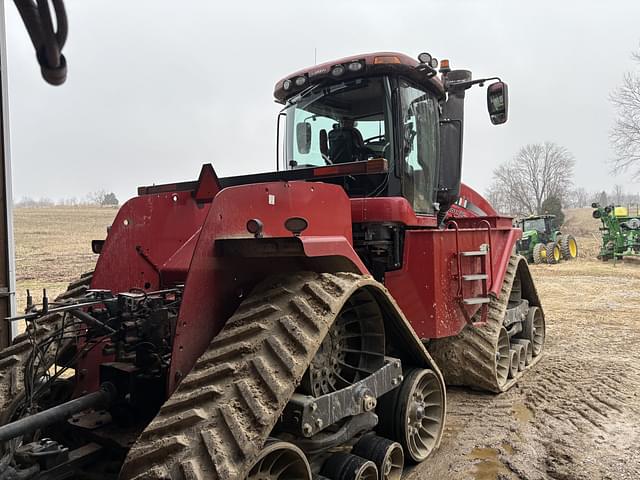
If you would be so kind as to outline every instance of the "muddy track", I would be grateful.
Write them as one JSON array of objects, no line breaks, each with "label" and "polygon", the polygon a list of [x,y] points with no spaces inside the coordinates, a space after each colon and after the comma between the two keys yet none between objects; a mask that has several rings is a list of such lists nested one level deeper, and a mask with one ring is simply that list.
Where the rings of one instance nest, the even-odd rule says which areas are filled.
[{"label": "muddy track", "polygon": [[[640,317],[640,272],[622,267],[606,267],[578,260],[569,264],[533,267],[533,274],[544,303],[547,320],[547,343],[542,360],[507,393],[494,395],[454,388],[449,389],[448,422],[441,447],[429,463],[429,473],[435,473],[435,478],[468,479],[590,480],[595,479],[628,480],[640,478]],[[427,472],[425,464],[407,475],[410,480],[421,478]],[[603,270],[601,275],[592,274],[592,269]]]},{"label": "muddy track", "polygon": [[352,274],[324,274],[306,273],[268,281],[257,287],[230,319],[141,436],[130,451],[121,473],[122,479],[243,479],[304,373],[344,303],[357,288],[373,284],[373,280]]},{"label": "muddy track", "polygon": [[[499,332],[503,325],[507,305],[518,270],[523,281],[529,278],[526,263],[523,257],[516,255],[512,255],[509,262],[498,298],[492,297],[489,306],[486,324],[478,328],[468,326],[457,336],[434,341],[429,346],[429,352],[433,355],[445,378],[447,385],[469,386],[474,388],[496,392],[506,391],[510,388],[538,362],[544,354],[535,357],[530,365],[515,377],[502,384],[498,382],[496,371],[497,367],[496,355]],[[527,298],[530,305],[541,305],[534,287],[529,281],[527,290],[531,298]],[[479,321],[481,313],[479,311],[474,317],[474,321]]]},{"label": "muddy track", "polygon": [[[23,333],[15,337],[12,345],[0,351],[0,412],[3,412],[9,403],[23,388],[23,368],[32,348],[27,333]],[[92,279],[92,272],[88,272],[70,284],[65,292],[56,297],[55,302],[61,302],[82,296],[89,287]],[[35,337],[39,339],[59,328],[62,317],[56,313],[42,317],[38,322],[35,331]]]}]

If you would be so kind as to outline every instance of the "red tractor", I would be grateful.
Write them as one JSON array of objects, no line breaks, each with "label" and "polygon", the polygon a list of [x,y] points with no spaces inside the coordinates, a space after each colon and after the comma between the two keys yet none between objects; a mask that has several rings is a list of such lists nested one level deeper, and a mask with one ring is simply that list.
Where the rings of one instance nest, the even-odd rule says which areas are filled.
[{"label": "red tractor", "polygon": [[144,187],[120,209],[105,240],[94,241],[91,248],[100,255],[94,272],[73,283],[58,300],[35,305],[29,296],[26,315],[27,331],[0,355],[2,380],[0,392],[2,457],[0,478],[201,479],[400,479],[404,464],[422,462],[437,448],[444,428],[447,383],[502,393],[541,358],[545,332],[544,316],[525,259],[512,253],[521,232],[461,180],[463,106],[466,89],[493,80],[487,89],[488,111],[494,125],[507,120],[507,86],[498,79],[473,79],[469,70],[453,70],[424,53],[416,60],[396,52],[352,56],[296,72],[275,84],[275,99],[281,103],[277,172],[219,178],[210,164],[204,166],[197,181]]}]

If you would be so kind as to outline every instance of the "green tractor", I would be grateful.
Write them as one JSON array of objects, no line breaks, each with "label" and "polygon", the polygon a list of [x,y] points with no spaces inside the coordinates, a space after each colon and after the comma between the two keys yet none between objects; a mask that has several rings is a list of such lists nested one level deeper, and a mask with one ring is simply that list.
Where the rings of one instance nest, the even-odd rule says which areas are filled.
[{"label": "green tractor", "polygon": [[574,237],[568,234],[566,235],[555,229],[555,215],[538,215],[516,220],[515,225],[523,231],[522,239],[518,241],[516,246],[517,252],[525,257],[531,263],[537,264],[546,263],[553,264],[557,263],[562,259],[567,260],[576,259],[578,251],[577,243]]},{"label": "green tractor", "polygon": [[593,217],[601,220],[602,244],[598,258],[604,261],[612,259],[616,260],[620,260],[626,257],[640,257],[640,206],[635,205],[635,210],[630,206],[626,207],[613,205],[602,207],[595,202],[592,206],[594,208]]}]

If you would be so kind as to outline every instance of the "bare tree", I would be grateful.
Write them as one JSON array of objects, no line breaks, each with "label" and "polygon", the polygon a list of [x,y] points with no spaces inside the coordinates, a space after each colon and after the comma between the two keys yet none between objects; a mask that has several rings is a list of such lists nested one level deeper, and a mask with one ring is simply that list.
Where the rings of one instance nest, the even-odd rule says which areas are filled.
[{"label": "bare tree", "polygon": [[[634,178],[640,178],[640,71],[625,73],[622,85],[611,93],[610,100],[617,111],[617,117],[610,133],[610,140],[616,155],[612,165],[615,173],[625,172],[629,169],[634,169],[633,174]],[[640,65],[640,49],[632,54],[633,60]]]},{"label": "bare tree", "polygon": [[502,205],[496,207],[501,211],[517,215],[542,213],[542,204],[548,197],[556,197],[563,202],[572,185],[573,169],[575,162],[573,156],[567,149],[552,142],[546,142],[542,144],[529,144],[521,148],[513,159],[498,166],[493,173],[493,182],[488,192],[488,198],[499,198]]},{"label": "bare tree", "polygon": [[613,190],[611,193],[610,200],[614,202],[614,203],[618,205],[622,203],[624,201],[625,195],[623,186],[619,184],[615,184]]},{"label": "bare tree", "polygon": [[581,208],[589,205],[589,201],[590,195],[583,187],[578,187],[572,191],[569,195],[570,203],[572,207],[577,208]]}]

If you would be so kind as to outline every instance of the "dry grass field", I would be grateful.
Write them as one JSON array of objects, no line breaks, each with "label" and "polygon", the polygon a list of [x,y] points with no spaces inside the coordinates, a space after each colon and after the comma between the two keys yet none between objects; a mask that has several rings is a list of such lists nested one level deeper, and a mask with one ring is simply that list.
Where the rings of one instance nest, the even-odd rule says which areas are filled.
[{"label": "dry grass field", "polygon": [[[595,259],[598,249],[598,222],[591,217],[591,209],[568,210],[564,231],[576,235],[580,251],[577,261],[531,267],[545,311],[547,324],[547,344],[545,358],[506,394],[494,395],[451,388],[448,395],[448,419],[441,447],[432,459],[409,472],[408,479],[428,478],[492,480],[503,479],[557,480],[640,479],[640,290],[640,263],[603,263]],[[89,248],[91,239],[103,237],[117,210],[97,208],[48,208],[44,209],[16,209],[15,214],[15,232],[19,299],[24,306],[24,290],[47,287],[52,297],[64,289],[68,281],[93,268],[96,258]]]},{"label": "dry grass field", "polygon": [[14,208],[14,231],[16,250],[16,287],[19,312],[23,310],[26,300],[26,289],[30,289],[36,302],[42,295],[42,288],[46,288],[51,299],[66,289],[67,284],[81,274],[94,268],[97,257],[91,250],[91,240],[105,238],[107,226],[111,224],[117,210],[113,208],[87,207],[54,207],[49,208]]}]

